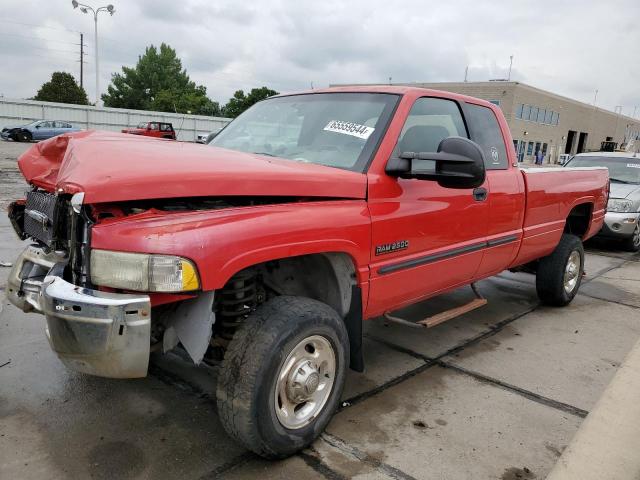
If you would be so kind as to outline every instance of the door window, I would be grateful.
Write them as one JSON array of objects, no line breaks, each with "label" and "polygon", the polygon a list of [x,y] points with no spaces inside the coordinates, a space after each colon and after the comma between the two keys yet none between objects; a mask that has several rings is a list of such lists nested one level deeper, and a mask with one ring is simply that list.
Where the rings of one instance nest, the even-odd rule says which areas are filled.
[{"label": "door window", "polygon": [[406,152],[437,152],[440,142],[447,137],[455,136],[468,137],[462,116],[458,106],[454,101],[436,98],[419,98],[414,104],[408,116],[396,146],[396,155]]},{"label": "door window", "polygon": [[158,123],[154,122],[152,122],[148,125],[150,125],[150,129],[153,130],[158,130]]},{"label": "door window", "polygon": [[487,107],[471,104],[467,104],[465,108],[472,135],[472,140],[476,142],[481,148],[483,152],[485,161],[485,166],[486,170],[504,169],[508,168],[508,159],[501,128],[493,111]]}]

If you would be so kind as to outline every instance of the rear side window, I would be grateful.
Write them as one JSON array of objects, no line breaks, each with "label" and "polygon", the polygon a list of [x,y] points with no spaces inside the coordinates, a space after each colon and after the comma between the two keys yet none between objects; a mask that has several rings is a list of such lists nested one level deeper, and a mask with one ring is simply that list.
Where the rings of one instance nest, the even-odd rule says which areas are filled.
[{"label": "rear side window", "polygon": [[503,137],[498,121],[493,111],[487,107],[471,104],[467,104],[465,110],[468,123],[470,127],[472,139],[482,148],[485,159],[485,167],[487,170],[508,169],[508,159]]},{"label": "rear side window", "polygon": [[396,148],[396,155],[406,152],[437,152],[439,144],[443,139],[454,136],[468,137],[461,112],[456,102],[445,99],[424,97],[417,100],[412,107],[399,138]]}]

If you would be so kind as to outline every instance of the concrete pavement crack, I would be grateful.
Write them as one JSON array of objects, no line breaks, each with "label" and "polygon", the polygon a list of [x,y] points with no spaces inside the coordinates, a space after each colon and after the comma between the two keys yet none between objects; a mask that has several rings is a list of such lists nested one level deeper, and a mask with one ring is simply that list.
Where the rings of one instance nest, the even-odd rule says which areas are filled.
[{"label": "concrete pavement crack", "polygon": [[255,454],[247,451],[235,457],[219,466],[210,472],[200,477],[200,480],[212,480],[221,478],[224,474],[229,472],[248,462],[250,459],[257,458]]},{"label": "concrete pavement crack", "polygon": [[378,471],[395,480],[417,480],[416,478],[406,473],[401,470],[386,463],[360,450],[356,447],[350,445],[340,438],[330,433],[325,432],[321,434],[320,438],[329,445],[348,455],[353,457],[374,468]]},{"label": "concrete pavement crack", "polygon": [[449,355],[450,354],[443,354],[435,358],[431,358],[414,351],[380,339],[376,337],[368,336],[372,340],[377,341],[398,352],[403,353],[422,360],[430,367],[434,365],[453,370],[459,373],[465,374],[474,378],[479,381],[501,388],[524,397],[535,402],[551,407],[582,418],[586,416],[588,412],[575,406],[546,397],[508,383],[456,365],[439,359]]},{"label": "concrete pavement crack", "polygon": [[304,451],[298,452],[297,456],[301,458],[310,468],[328,480],[346,480],[349,478],[332,469],[325,463],[322,460],[314,449],[311,447],[308,449],[316,455],[312,455]]},{"label": "concrete pavement crack", "polygon": [[640,309],[640,307],[636,305],[631,304],[619,301],[597,296],[592,294],[588,294],[583,292],[578,292],[578,295],[583,296],[590,298],[595,299],[606,302],[624,306],[635,309]]},{"label": "concrete pavement crack", "polygon": [[442,361],[438,361],[438,365],[444,368],[450,369],[462,374],[472,377],[481,382],[493,385],[524,397],[537,403],[557,409],[578,417],[583,418],[587,416],[588,411],[575,406],[546,397],[508,383],[450,363]]},{"label": "concrete pavement crack", "polygon": [[361,402],[426,370],[437,364],[438,360],[446,356],[454,354],[467,347],[498,333],[507,325],[536,309],[539,305],[537,304],[522,312],[514,315],[492,326],[486,331],[467,340],[460,344],[449,349],[443,353],[432,359],[411,350],[386,341],[375,336],[364,334],[365,337],[386,345],[390,348],[394,349],[423,360],[425,363],[398,376],[370,390],[361,393],[343,401],[341,409],[346,408]]}]

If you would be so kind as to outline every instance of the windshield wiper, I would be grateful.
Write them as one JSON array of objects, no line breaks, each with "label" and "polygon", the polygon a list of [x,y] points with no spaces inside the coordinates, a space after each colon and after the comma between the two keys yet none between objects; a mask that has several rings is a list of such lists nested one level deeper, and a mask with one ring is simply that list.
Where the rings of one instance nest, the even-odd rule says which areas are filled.
[{"label": "windshield wiper", "polygon": [[276,155],[270,153],[264,152],[252,152],[252,154],[262,155],[272,157],[276,157]]},{"label": "windshield wiper", "polygon": [[627,184],[634,184],[637,182],[633,182],[624,180],[611,177],[610,180],[613,182]]}]

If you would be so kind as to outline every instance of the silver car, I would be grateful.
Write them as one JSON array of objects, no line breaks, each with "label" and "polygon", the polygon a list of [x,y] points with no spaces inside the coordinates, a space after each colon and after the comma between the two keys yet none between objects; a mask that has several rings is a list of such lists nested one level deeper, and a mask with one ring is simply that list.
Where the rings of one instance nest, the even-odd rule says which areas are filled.
[{"label": "silver car", "polygon": [[4,127],[0,133],[0,137],[4,140],[8,140],[28,142],[34,140],[44,140],[61,134],[80,131],[80,129],[65,121],[38,120],[24,125]]},{"label": "silver car", "polygon": [[574,157],[566,164],[566,168],[579,167],[604,166],[608,168],[611,183],[610,194],[604,225],[598,236],[620,239],[625,249],[634,252],[640,250],[640,154],[629,152],[593,152],[579,154]]}]

